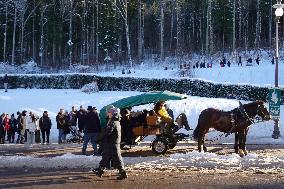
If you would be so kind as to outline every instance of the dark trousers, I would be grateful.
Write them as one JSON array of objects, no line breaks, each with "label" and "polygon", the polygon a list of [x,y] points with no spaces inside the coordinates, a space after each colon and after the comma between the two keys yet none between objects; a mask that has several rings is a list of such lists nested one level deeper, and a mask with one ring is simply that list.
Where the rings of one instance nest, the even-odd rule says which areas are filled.
[{"label": "dark trousers", "polygon": [[5,142],[4,129],[0,128],[0,144],[4,144]]},{"label": "dark trousers", "polygon": [[84,129],[84,124],[80,122],[79,124],[78,122],[78,129],[80,133],[82,133]]},{"label": "dark trousers", "polygon": [[7,131],[7,137],[10,144],[11,142],[14,143],[15,135],[15,131],[9,131],[8,133]]},{"label": "dark trousers", "polygon": [[50,129],[41,129],[42,139],[42,143],[46,142],[49,143]]},{"label": "dark trousers", "polygon": [[102,155],[102,159],[99,164],[102,169],[109,167],[111,163],[113,167],[120,170],[124,170],[124,165],[123,160],[121,155],[120,144],[113,144],[106,142],[104,142],[104,147]]}]

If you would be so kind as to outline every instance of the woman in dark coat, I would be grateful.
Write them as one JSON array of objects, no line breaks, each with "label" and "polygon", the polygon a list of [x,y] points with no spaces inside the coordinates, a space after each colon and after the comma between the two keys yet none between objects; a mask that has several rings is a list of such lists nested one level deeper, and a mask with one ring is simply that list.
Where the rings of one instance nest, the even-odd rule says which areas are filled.
[{"label": "woman in dark coat", "polygon": [[121,136],[120,114],[118,109],[116,108],[110,108],[108,111],[108,117],[109,119],[106,128],[104,140],[104,148],[102,156],[102,159],[99,164],[99,167],[94,170],[95,174],[100,177],[103,175],[104,171],[105,168],[109,167],[109,166],[111,162],[113,167],[119,170],[119,176],[116,178],[120,180],[127,178],[127,175],[125,170],[120,148]]}]

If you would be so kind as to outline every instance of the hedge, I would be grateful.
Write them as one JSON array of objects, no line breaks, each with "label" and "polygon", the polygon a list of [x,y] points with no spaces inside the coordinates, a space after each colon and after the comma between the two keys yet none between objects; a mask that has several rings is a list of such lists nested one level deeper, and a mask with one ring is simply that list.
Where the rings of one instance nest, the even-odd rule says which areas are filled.
[{"label": "hedge", "polygon": [[[223,84],[206,81],[195,79],[154,79],[142,78],[120,77],[102,77],[89,74],[67,74],[63,75],[8,75],[9,88],[26,88],[49,89],[80,89],[84,85],[93,81],[95,76],[97,78],[100,91],[139,91],[143,92],[150,91],[160,91],[167,90],[180,93],[185,93],[189,95],[196,96],[214,98],[228,98],[229,94],[233,94],[234,98],[241,100],[255,101],[256,100],[262,100],[266,101],[266,97],[269,91],[269,87],[263,87],[252,85],[230,84]],[[284,104],[284,89],[282,88],[281,104]],[[0,80],[4,79],[1,75]],[[1,89],[4,85],[0,85]]]}]

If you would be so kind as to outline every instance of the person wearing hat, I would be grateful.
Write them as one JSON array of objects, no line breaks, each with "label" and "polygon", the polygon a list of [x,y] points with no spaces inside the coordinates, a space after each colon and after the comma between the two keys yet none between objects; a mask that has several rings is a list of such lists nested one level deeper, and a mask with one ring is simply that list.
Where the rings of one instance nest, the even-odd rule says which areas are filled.
[{"label": "person wearing hat", "polygon": [[41,131],[42,137],[42,144],[49,144],[49,138],[50,134],[51,126],[52,125],[51,120],[48,115],[48,111],[44,111],[42,116],[39,121],[39,127]]},{"label": "person wearing hat", "polygon": [[120,148],[121,136],[120,114],[119,109],[118,109],[114,107],[108,109],[108,122],[106,126],[106,129],[104,139],[104,146],[102,156],[102,158],[99,164],[99,167],[93,170],[96,175],[100,177],[104,174],[104,169],[108,167],[109,167],[110,163],[111,163],[113,167],[119,170],[119,176],[116,178],[119,180],[126,179],[127,175],[125,170]]},{"label": "person wearing hat", "polygon": [[84,140],[82,150],[82,154],[85,155],[86,155],[86,150],[89,142],[90,140],[94,151],[93,150],[93,154],[94,156],[98,154],[97,149],[97,145],[96,141],[97,139],[97,135],[100,131],[100,120],[98,115],[96,112],[96,108],[91,106],[88,106],[87,111],[88,109],[86,116],[85,114],[84,127]]}]

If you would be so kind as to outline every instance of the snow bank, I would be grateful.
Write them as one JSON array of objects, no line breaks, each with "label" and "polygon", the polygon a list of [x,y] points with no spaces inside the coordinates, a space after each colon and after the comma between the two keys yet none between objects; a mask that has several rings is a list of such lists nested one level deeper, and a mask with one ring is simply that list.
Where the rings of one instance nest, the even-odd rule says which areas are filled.
[{"label": "snow bank", "polygon": [[[239,157],[237,154],[225,155],[217,155],[214,153],[200,153],[196,151],[193,151],[185,154],[174,154],[169,157],[124,157],[124,162],[127,167],[137,170],[146,170],[144,169],[160,170],[164,168],[169,168],[174,167],[180,169],[220,169],[227,170],[232,169],[236,170],[257,169],[284,169],[284,157],[275,157],[269,156],[263,157],[253,153],[248,155],[243,158]],[[0,156],[0,168],[19,168],[23,167],[36,168],[92,168],[97,167],[101,158],[100,156],[90,156],[76,155],[68,153],[61,156],[46,158],[47,157],[41,158],[29,156]]]}]

